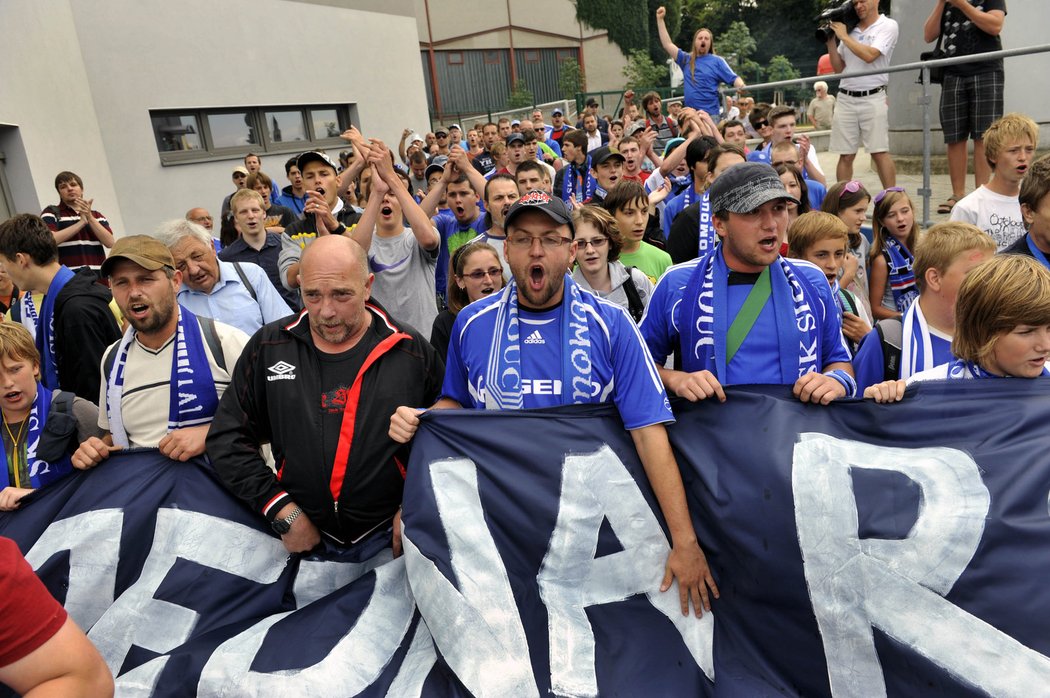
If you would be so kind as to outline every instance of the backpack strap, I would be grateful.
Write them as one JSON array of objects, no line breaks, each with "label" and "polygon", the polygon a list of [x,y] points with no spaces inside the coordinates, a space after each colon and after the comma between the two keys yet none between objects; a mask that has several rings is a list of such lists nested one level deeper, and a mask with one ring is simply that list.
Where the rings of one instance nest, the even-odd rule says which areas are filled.
[{"label": "backpack strap", "polygon": [[242,283],[248,291],[253,301],[258,302],[257,294],[254,288],[244,271],[240,262],[232,262],[232,263]]},{"label": "backpack strap", "polygon": [[627,267],[628,275],[623,284],[623,288],[628,300],[628,311],[636,323],[639,323],[644,313],[644,305],[633,279],[633,272],[636,267]]},{"label": "backpack strap", "polygon": [[859,316],[857,310],[857,306],[851,294],[842,289],[839,290],[840,297],[845,307],[846,311]]},{"label": "backpack strap", "polygon": [[214,319],[198,315],[197,317],[203,336],[214,359],[218,367],[223,371],[227,371],[226,361],[221,342],[217,334]]},{"label": "backpack strap", "polygon": [[75,396],[74,392],[60,390],[54,392],[51,404],[51,411],[60,414],[64,414],[73,415],[73,403]]},{"label": "backpack strap", "polygon": [[896,380],[900,378],[902,348],[903,328],[901,320],[897,318],[890,318],[877,321],[875,328],[878,334],[883,354],[884,366],[884,380]]}]

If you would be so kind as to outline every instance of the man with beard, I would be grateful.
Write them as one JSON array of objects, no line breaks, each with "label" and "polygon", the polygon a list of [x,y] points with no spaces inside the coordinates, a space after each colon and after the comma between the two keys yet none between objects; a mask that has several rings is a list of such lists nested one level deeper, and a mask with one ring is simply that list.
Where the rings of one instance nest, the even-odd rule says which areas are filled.
[{"label": "man with beard", "polygon": [[84,470],[95,466],[117,449],[133,447],[157,448],[170,459],[184,461],[203,454],[209,426],[248,336],[236,328],[196,315],[176,303],[176,294],[183,277],[166,245],[150,236],[141,235],[119,238],[102,268],[103,275],[109,279],[115,300],[130,325],[122,339],[110,346],[101,359],[102,385],[99,394],[99,426],[110,434],[101,439],[93,437],[82,443],[72,458],[73,466]]},{"label": "man with beard", "polygon": [[[250,340],[212,424],[207,449],[223,485],[268,520],[290,553],[308,551],[324,539],[344,547],[370,536],[392,536],[395,555],[400,554],[399,514],[408,449],[387,436],[389,416],[399,404],[426,405],[437,399],[444,368],[436,351],[418,332],[397,322],[369,295],[373,281],[363,250],[352,240],[330,235],[318,240],[304,253],[300,270],[305,311],[291,322],[269,323]],[[262,444],[268,441],[281,468],[274,472],[258,454]]]},{"label": "man with beard", "polygon": [[[452,331],[444,383],[434,409],[468,408],[508,410],[613,401],[633,439],[639,456],[670,529],[672,545],[660,590],[667,591],[676,577],[683,615],[688,613],[691,598],[697,615],[710,606],[707,592],[718,593],[693,529],[679,472],[663,425],[675,421],[654,365],[626,309],[584,291],[566,274],[578,251],[569,209],[561,199],[536,190],[521,198],[507,213],[505,251],[512,270],[512,281],[503,291],[473,303],[459,312]],[[402,405],[391,415],[389,435],[396,441],[408,443],[419,426],[418,408]],[[566,360],[569,353],[587,352],[589,360]]]}]

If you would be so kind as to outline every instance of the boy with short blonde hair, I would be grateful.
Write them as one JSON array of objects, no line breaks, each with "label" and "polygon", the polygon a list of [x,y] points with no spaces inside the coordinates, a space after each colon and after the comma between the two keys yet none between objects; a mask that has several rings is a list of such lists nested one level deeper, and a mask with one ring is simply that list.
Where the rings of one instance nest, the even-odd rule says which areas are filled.
[{"label": "boy with short blonde hair", "polygon": [[962,199],[951,210],[951,221],[970,223],[983,230],[995,240],[999,250],[1003,250],[1025,235],[1025,229],[1018,199],[1021,182],[1033,160],[1039,136],[1038,125],[1030,118],[1022,114],[1010,113],[995,121],[984,134],[985,156],[992,171],[990,181]]},{"label": "boy with short blonde hair", "polygon": [[959,289],[968,272],[995,254],[995,241],[977,227],[964,223],[949,222],[935,225],[921,237],[915,247],[913,269],[920,295],[901,319],[882,319],[861,343],[853,362],[859,390],[885,380],[906,379],[915,373],[946,363],[952,358],[951,344],[955,330],[955,303]]},{"label": "boy with short blonde hair", "polygon": [[855,354],[859,343],[871,330],[871,317],[853,293],[839,286],[838,278],[848,253],[848,229],[845,223],[835,215],[820,211],[812,211],[800,215],[788,228],[788,256],[815,264],[824,273],[833,290],[842,320],[843,334],[846,338],[851,354]]}]

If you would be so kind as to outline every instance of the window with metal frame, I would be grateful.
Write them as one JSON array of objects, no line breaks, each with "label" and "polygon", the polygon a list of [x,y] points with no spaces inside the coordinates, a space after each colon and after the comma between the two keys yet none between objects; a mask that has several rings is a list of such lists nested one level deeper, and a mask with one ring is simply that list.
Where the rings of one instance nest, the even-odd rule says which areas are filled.
[{"label": "window with metal frame", "polygon": [[346,145],[340,136],[356,119],[356,104],[319,104],[311,105],[232,107],[207,109],[193,108],[153,110],[149,113],[159,157],[163,166],[228,159],[251,152],[281,154],[301,152],[312,149],[336,148]]}]

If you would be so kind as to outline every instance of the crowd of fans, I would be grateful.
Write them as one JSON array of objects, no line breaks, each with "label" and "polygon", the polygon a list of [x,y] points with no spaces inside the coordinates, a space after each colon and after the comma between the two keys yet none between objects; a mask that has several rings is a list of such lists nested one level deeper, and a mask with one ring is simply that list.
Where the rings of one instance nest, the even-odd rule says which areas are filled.
[{"label": "crowd of fans", "polygon": [[[196,201],[182,219],[160,223],[153,235],[116,236],[73,171],[55,177],[58,204],[0,223],[0,303],[8,314],[0,329],[4,458],[0,511],[18,510],[22,497],[77,468],[91,468],[125,447],[153,447],[178,461],[208,454],[229,489],[263,514],[291,552],[309,550],[323,537],[347,545],[385,528],[398,548],[401,478],[420,407],[512,409],[582,402],[615,402],[637,446],[674,538],[664,589],[678,578],[684,613],[691,600],[698,613],[717,592],[688,518],[682,486],[662,425],[673,418],[665,397],[726,400],[727,384],[787,384],[801,401],[823,404],[849,396],[898,401],[915,379],[1050,376],[1050,159],[1033,160],[1039,129],[1029,117],[994,110],[963,114],[987,89],[941,106],[965,125],[945,132],[955,164],[969,135],[981,148],[976,191],[950,202],[951,220],[920,231],[909,193],[897,185],[885,138],[885,78],[842,83],[836,101],[819,82],[809,118],[832,129],[832,150],[841,153],[835,181],[824,174],[810,139],[796,132],[796,110],[739,97],[719,102],[717,84],[747,87],[715,53],[712,32],[698,29],[688,54],[667,37],[662,7],[656,16],[662,44],[687,75],[682,103],[627,92],[618,118],[603,117],[591,99],[572,125],[563,111],[533,111],[528,119],[436,127],[431,134],[405,130],[395,149],[351,127],[337,164],[322,152],[303,152],[283,162],[284,187],[252,152],[232,172],[232,188],[214,216]],[[832,23],[827,50],[837,71],[888,61],[897,27],[868,0],[856,0],[857,28]],[[993,0],[977,11],[963,0],[939,0],[925,31],[930,41],[961,12],[981,31],[998,33],[1004,13]],[[862,143],[872,153],[884,188],[873,196],[852,175],[852,157]],[[980,83],[998,65],[958,79]]]}]

